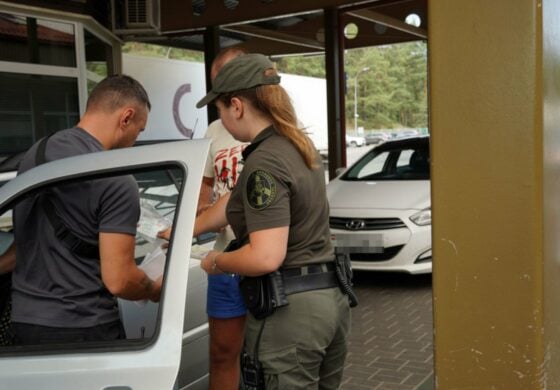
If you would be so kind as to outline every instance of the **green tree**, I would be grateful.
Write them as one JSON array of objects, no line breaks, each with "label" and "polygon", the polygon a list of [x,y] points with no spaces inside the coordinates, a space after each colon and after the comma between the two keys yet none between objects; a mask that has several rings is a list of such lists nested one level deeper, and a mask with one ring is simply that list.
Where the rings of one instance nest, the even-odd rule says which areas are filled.
[{"label": "green tree", "polygon": [[284,57],[276,61],[277,70],[282,73],[293,74],[321,78],[325,78],[325,59],[323,55],[318,55],[314,56],[306,56],[288,57]]},{"label": "green tree", "polygon": [[351,50],[347,51],[345,58],[345,68],[348,75],[348,92],[346,96],[346,116],[348,123],[348,128],[353,128],[354,102],[353,90],[355,82],[355,76],[361,69],[370,68],[367,72],[360,74],[358,82],[358,125],[368,129],[376,128],[427,127],[427,51],[424,41],[414,42]]},{"label": "green tree", "polygon": [[195,51],[186,49],[163,46],[138,42],[127,42],[122,49],[123,53],[128,53],[136,55],[182,60],[196,62],[204,62],[204,56],[203,52]]}]

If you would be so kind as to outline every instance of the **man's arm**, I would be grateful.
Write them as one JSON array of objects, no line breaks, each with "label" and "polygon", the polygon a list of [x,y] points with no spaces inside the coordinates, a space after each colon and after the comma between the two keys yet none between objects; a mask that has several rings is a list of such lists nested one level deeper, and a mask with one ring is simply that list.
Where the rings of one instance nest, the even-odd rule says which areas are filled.
[{"label": "man's arm", "polygon": [[199,197],[197,209],[197,215],[198,215],[212,204],[213,199],[214,187],[214,178],[204,176],[202,182]]},{"label": "man's arm", "polygon": [[214,204],[208,208],[196,218],[194,227],[193,236],[208,232],[218,232],[228,225],[226,214],[226,207],[231,193],[228,193],[223,196]]},{"label": "man's arm", "polygon": [[155,302],[159,301],[160,297],[162,277],[155,281],[151,280],[136,264],[134,259],[135,237],[129,234],[117,233],[105,233],[101,232],[99,236],[99,243],[102,280],[106,287],[114,296],[130,300],[134,300],[149,299]]},{"label": "man's arm", "polygon": [[14,241],[10,246],[0,257],[0,274],[4,274],[10,272],[15,268],[16,260],[16,246]]}]

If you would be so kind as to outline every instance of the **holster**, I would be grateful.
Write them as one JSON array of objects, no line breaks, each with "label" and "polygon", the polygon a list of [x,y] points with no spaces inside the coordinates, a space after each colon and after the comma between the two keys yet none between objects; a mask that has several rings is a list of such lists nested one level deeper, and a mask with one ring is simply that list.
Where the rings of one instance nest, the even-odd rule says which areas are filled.
[{"label": "holster", "polygon": [[253,315],[257,319],[262,319],[267,317],[273,313],[276,308],[289,304],[285,293],[282,274],[278,271],[257,277],[242,277],[239,286],[247,308]]},{"label": "holster", "polygon": [[354,307],[358,305],[358,300],[356,295],[352,287],[353,285],[352,280],[353,276],[353,272],[351,266],[351,261],[349,255],[344,253],[335,253],[335,265],[336,275],[339,282],[339,286],[342,292],[348,296],[350,307]]},{"label": "holster", "polygon": [[[247,309],[258,319],[262,319],[272,314],[277,307],[287,305],[288,303],[284,289],[283,278],[279,270],[271,273],[257,277],[242,277],[239,283],[240,289]],[[236,240],[231,240],[223,251],[228,252],[236,250],[241,247],[240,243]]]}]

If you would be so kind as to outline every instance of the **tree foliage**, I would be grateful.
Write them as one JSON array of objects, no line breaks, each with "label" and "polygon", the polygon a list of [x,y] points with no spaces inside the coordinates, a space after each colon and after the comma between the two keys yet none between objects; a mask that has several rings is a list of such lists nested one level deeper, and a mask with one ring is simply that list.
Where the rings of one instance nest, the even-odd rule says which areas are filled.
[{"label": "tree foliage", "polygon": [[427,57],[426,46],[424,42],[403,43],[373,48],[358,49],[346,52],[345,64],[347,79],[346,110],[346,117],[350,121],[354,119],[354,89],[357,85],[357,100],[358,126],[370,128],[427,127]]},{"label": "tree foliage", "polygon": [[[354,90],[357,80],[357,101],[358,125],[368,129],[414,127],[420,128],[427,127],[427,49],[424,41],[348,50],[345,54],[346,94],[346,107],[347,129],[354,129]],[[325,67],[324,56],[315,56],[311,57],[286,57],[276,62],[280,72],[316,77],[325,77]]]},{"label": "tree foliage", "polygon": [[314,56],[283,57],[276,61],[277,68],[280,73],[293,74],[312,77],[325,78],[325,57],[322,55],[316,55]]},{"label": "tree foliage", "polygon": [[197,62],[204,62],[204,56],[203,52],[184,49],[137,42],[128,42],[122,47],[122,52],[138,55],[154,57],[174,59]]}]

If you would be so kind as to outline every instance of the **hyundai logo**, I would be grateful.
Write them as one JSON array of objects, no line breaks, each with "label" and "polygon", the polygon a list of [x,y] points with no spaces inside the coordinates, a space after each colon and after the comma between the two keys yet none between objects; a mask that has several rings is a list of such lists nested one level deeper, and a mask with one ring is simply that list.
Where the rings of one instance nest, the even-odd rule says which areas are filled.
[{"label": "hyundai logo", "polygon": [[365,221],[363,220],[350,220],[352,221],[348,221],[345,226],[349,230],[359,230],[364,228],[365,226]]}]

